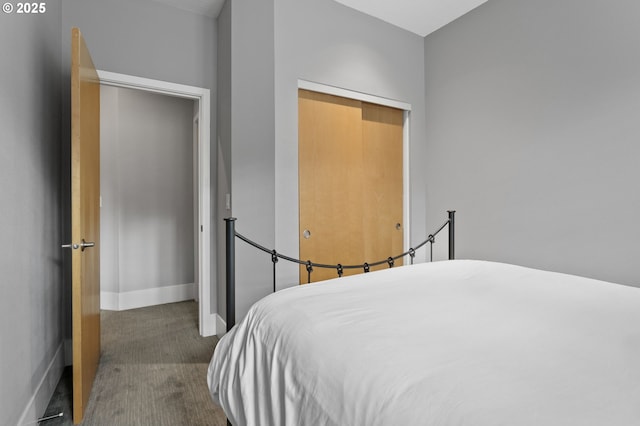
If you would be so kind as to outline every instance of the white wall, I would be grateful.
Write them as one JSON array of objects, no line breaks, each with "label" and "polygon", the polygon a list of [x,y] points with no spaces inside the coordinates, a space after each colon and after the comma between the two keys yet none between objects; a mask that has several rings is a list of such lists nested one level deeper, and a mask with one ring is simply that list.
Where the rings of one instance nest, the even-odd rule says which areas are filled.
[{"label": "white wall", "polygon": [[63,244],[61,207],[62,181],[69,175],[63,175],[60,168],[62,75],[60,34],[61,18],[60,1],[46,1],[46,13],[39,15],[0,14],[0,54],[2,61],[0,68],[0,353],[0,423],[10,425],[33,422],[43,414],[64,365],[63,336],[63,290],[69,283],[62,280]]},{"label": "white wall", "polygon": [[426,136],[428,155],[424,159],[427,172],[428,210],[430,217],[451,206],[458,208],[458,257],[495,260],[560,271],[633,285],[640,285],[637,263],[640,234],[639,158],[640,110],[640,26],[640,2],[629,0],[607,2],[571,0],[556,1],[492,0],[425,38]]},{"label": "white wall", "polygon": [[[122,303],[128,292],[146,291],[150,298],[146,304],[154,304],[156,291],[159,287],[182,286],[194,283],[194,238],[193,119],[194,101],[136,90],[101,86],[101,290],[103,294],[102,308],[119,309],[105,300],[119,295]],[[118,308],[131,307],[131,303],[125,303]]]}]

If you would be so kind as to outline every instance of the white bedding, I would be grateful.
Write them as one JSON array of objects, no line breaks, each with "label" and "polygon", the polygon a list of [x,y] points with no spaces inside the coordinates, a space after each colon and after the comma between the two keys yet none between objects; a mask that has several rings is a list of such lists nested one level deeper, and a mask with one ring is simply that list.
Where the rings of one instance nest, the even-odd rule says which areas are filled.
[{"label": "white bedding", "polygon": [[563,425],[640,425],[640,289],[572,276],[491,262],[455,260],[407,266],[287,289],[266,297],[251,308],[245,319],[219,341],[209,367],[208,380],[212,398],[221,405],[233,425],[474,425]]}]

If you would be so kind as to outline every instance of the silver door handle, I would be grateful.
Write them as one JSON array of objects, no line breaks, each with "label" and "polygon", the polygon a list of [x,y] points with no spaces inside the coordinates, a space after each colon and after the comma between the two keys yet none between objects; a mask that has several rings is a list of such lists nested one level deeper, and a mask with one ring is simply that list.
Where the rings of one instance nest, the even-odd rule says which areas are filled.
[{"label": "silver door handle", "polygon": [[95,243],[93,242],[86,242],[83,238],[82,241],[80,245],[81,251],[84,251],[86,247],[87,248],[90,248],[95,246]]},{"label": "silver door handle", "polygon": [[83,238],[81,244],[64,244],[60,246],[63,248],[68,248],[75,249],[73,250],[80,248],[82,252],[83,251],[87,248],[94,247],[96,243],[92,242],[86,242]]}]

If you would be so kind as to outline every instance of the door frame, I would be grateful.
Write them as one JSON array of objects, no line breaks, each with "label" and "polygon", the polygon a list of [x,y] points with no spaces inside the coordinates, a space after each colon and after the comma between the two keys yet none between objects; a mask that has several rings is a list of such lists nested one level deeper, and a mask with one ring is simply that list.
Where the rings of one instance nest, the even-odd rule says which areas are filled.
[{"label": "door frame", "polygon": [[131,89],[189,99],[197,101],[197,114],[199,125],[197,155],[194,159],[194,166],[197,165],[197,195],[194,207],[197,212],[197,222],[195,228],[197,235],[197,248],[198,258],[196,275],[198,279],[199,323],[199,332],[201,336],[210,336],[216,334],[216,314],[211,314],[211,277],[215,272],[215,265],[211,265],[211,241],[213,229],[211,225],[211,183],[210,179],[211,169],[210,146],[210,89],[173,83],[100,70],[97,70],[100,83],[104,85]]},{"label": "door frame", "polygon": [[324,84],[301,79],[298,79],[298,89],[307,90],[375,104],[403,110],[403,215],[404,227],[403,240],[404,252],[410,248],[410,228],[411,224],[410,219],[410,175],[409,171],[410,165],[410,126],[411,104],[391,99]]}]

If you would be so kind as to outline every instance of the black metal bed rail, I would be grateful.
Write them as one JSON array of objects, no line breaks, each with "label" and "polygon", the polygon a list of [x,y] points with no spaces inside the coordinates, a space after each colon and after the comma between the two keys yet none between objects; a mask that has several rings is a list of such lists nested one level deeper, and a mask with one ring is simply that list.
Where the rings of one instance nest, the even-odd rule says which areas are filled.
[{"label": "black metal bed rail", "polygon": [[448,214],[448,218],[434,233],[429,235],[426,240],[404,252],[395,256],[391,256],[386,259],[370,263],[366,262],[359,264],[348,265],[315,263],[310,260],[304,261],[279,253],[274,249],[267,248],[253,241],[239,233],[235,230],[235,223],[237,219],[232,217],[224,219],[226,223],[226,288],[227,332],[235,325],[235,237],[236,237],[257,249],[270,254],[273,266],[273,291],[276,292],[276,265],[279,259],[305,266],[308,274],[308,280],[310,284],[313,267],[337,270],[338,277],[342,277],[344,269],[362,269],[365,273],[369,272],[371,267],[387,264],[391,269],[394,265],[395,261],[409,255],[411,264],[413,264],[416,251],[430,242],[430,261],[433,261],[433,245],[436,237],[448,224],[448,241],[449,245],[448,256],[450,260],[455,259],[455,211],[451,210]]}]

